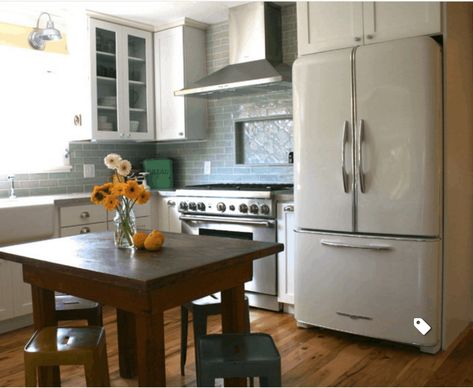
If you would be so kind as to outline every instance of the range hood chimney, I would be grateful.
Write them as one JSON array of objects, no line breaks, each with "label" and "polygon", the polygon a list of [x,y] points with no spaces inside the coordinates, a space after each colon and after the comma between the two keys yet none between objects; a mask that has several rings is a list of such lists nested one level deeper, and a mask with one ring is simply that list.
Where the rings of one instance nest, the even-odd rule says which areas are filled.
[{"label": "range hood chimney", "polygon": [[249,93],[289,89],[291,85],[291,67],[282,63],[281,9],[278,5],[266,2],[253,2],[229,9],[229,65],[174,93],[177,96],[190,96],[217,97],[216,94],[230,95],[244,95]]}]

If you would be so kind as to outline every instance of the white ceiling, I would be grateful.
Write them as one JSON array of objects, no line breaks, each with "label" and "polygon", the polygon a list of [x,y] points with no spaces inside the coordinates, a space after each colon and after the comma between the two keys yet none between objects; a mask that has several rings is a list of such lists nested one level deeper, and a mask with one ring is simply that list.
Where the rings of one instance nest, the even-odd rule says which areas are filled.
[{"label": "white ceiling", "polygon": [[8,21],[8,14],[12,13],[29,14],[35,15],[42,11],[47,11],[54,15],[60,15],[63,13],[74,13],[80,10],[84,10],[102,13],[139,22],[148,24],[154,26],[158,26],[169,23],[181,18],[186,17],[208,24],[212,24],[222,22],[228,19],[228,8],[246,3],[248,1],[182,1],[178,0],[174,1],[153,0],[143,1],[109,1],[105,0],[93,1],[25,1],[20,0],[14,1],[6,1],[0,0],[0,19],[6,19],[1,21]]},{"label": "white ceiling", "polygon": [[228,8],[245,3],[244,1],[146,1],[132,2],[126,1],[122,2],[110,1],[100,1],[94,2],[86,3],[86,8],[90,10],[142,22],[156,26],[168,23],[180,18],[185,17],[191,18],[198,21],[209,24],[219,23],[228,19]]}]

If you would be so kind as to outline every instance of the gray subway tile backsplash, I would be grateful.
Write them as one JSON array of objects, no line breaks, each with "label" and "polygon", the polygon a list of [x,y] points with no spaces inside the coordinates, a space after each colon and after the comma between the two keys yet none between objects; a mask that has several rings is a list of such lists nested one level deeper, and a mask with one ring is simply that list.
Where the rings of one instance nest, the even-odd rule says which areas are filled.
[{"label": "gray subway tile backsplash", "polygon": [[[174,164],[175,186],[190,184],[221,182],[293,182],[293,169],[291,165],[277,166],[255,166],[235,165],[235,143],[234,120],[244,118],[274,116],[285,114],[292,114],[292,90],[287,91],[232,97],[227,97],[209,100],[209,124],[207,140],[187,143],[150,143],[142,144],[124,143],[112,144],[81,142],[70,143],[70,160],[72,167],[72,172],[29,174],[16,174],[16,196],[56,194],[79,192],[89,192],[95,184],[100,184],[110,177],[111,173],[104,165],[103,158],[109,153],[114,152],[129,160],[138,169],[142,160],[148,158],[173,158]],[[228,24],[225,22],[210,26],[207,32],[207,69],[209,73],[213,72],[228,64]],[[297,56],[295,3],[284,7],[282,21],[283,59],[285,63],[291,64]],[[9,183],[6,175],[0,175],[0,198],[9,196]],[[95,164],[96,178],[83,178],[83,164]],[[204,161],[211,161],[211,175],[205,175],[203,169]]]}]

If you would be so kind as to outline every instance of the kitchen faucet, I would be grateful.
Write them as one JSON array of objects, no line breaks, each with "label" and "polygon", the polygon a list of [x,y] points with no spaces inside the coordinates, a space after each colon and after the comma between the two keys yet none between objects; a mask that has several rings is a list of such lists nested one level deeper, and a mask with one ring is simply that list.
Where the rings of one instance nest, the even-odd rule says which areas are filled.
[{"label": "kitchen faucet", "polygon": [[10,183],[10,194],[9,198],[11,199],[15,199],[16,197],[15,193],[15,189],[14,185],[15,175],[11,175],[7,177]]}]

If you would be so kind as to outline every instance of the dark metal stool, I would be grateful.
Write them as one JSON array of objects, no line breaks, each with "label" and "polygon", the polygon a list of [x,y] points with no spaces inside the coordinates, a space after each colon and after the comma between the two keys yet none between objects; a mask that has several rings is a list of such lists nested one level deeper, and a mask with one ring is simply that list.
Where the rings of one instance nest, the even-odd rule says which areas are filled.
[{"label": "dark metal stool", "polygon": [[[217,315],[221,313],[221,300],[220,293],[217,293],[192,301],[181,306],[181,358],[180,363],[181,371],[181,375],[184,376],[184,372],[187,355],[188,321],[188,312],[191,312],[193,316],[194,343],[200,337],[206,334],[207,330],[207,317],[211,315]],[[246,308],[247,312],[247,326],[246,331],[250,332],[250,324],[248,299],[245,297]]]},{"label": "dark metal stool", "polygon": [[270,335],[262,333],[232,333],[226,334],[205,335],[196,340],[196,358],[197,386],[214,386],[216,378],[230,378],[259,377],[261,386],[281,386],[281,363],[279,353]]}]

